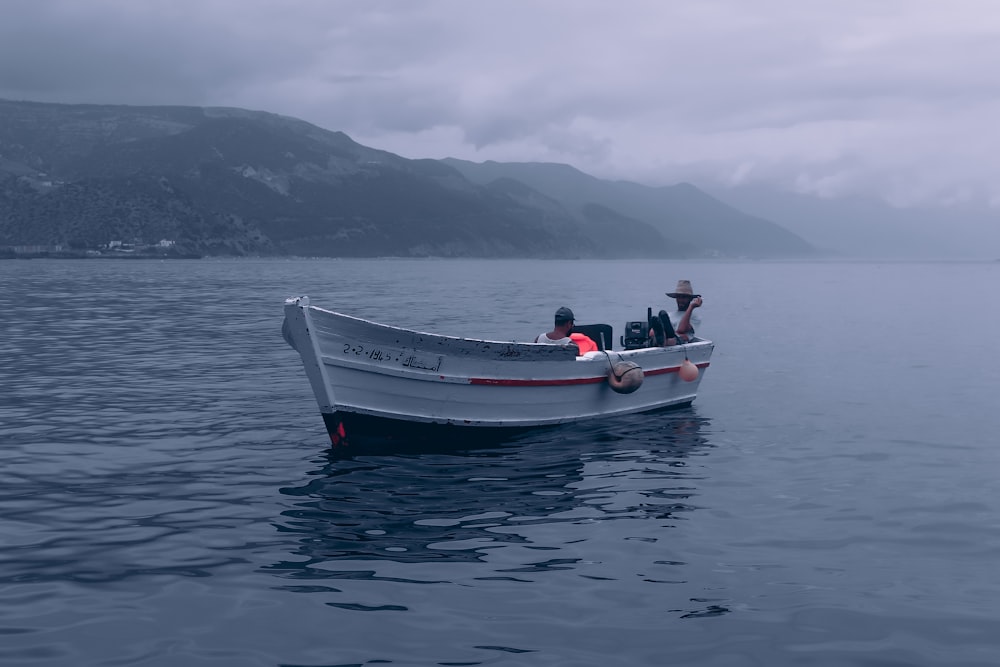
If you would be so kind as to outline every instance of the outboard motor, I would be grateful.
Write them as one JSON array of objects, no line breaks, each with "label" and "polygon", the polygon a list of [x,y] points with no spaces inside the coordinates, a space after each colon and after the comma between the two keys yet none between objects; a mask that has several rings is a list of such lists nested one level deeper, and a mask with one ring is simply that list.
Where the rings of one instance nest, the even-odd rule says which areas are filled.
[{"label": "outboard motor", "polygon": [[621,339],[621,343],[624,349],[629,350],[642,348],[648,346],[648,323],[641,321],[630,321],[625,323],[625,333]]},{"label": "outboard motor", "polygon": [[[621,337],[622,346],[627,350],[643,348],[651,345],[656,346],[662,346],[667,339],[677,337],[667,312],[662,309],[655,317],[652,312],[652,308],[647,308],[647,321],[630,321],[625,323],[625,335]],[[652,338],[647,334],[652,331]]]}]

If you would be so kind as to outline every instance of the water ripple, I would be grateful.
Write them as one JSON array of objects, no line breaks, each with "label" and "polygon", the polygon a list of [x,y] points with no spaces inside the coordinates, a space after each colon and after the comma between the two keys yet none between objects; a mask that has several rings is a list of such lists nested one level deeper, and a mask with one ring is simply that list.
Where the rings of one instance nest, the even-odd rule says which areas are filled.
[{"label": "water ripple", "polygon": [[[919,309],[886,340],[868,340],[845,359],[830,336],[829,310],[860,308],[841,296],[891,278],[903,303],[915,283],[931,294],[935,285],[988,283],[995,268],[794,266],[764,263],[683,265],[719,294],[712,302],[711,324],[723,342],[695,408],[536,431],[491,446],[344,458],[330,449],[299,361],[280,339],[280,301],[301,292],[362,317],[393,313],[415,328],[508,339],[549,319],[552,303],[581,303],[579,270],[603,277],[588,284],[593,320],[634,320],[635,275],[662,275],[662,263],[569,263],[249,260],[244,262],[0,262],[0,664],[31,665],[511,665],[978,665],[994,665],[1000,504],[992,388],[1000,377],[987,334],[969,340],[975,364],[961,364],[905,334],[919,329]],[[966,302],[964,326],[991,332],[996,315]],[[754,297],[776,283],[790,288],[780,309]],[[773,338],[755,316],[785,332],[780,354]],[[524,298],[497,299],[497,284]],[[414,284],[437,308],[422,308]],[[658,288],[636,300],[661,298]]]}]

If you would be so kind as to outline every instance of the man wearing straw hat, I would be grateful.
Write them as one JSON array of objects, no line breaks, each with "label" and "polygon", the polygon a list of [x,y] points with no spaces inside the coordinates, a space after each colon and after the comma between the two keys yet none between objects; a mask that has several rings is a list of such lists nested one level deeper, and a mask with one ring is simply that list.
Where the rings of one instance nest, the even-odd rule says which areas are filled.
[{"label": "man wearing straw hat", "polygon": [[669,317],[680,343],[688,342],[690,338],[694,337],[696,327],[700,327],[700,318],[695,314],[694,310],[702,305],[702,297],[698,294],[694,294],[689,280],[679,280],[674,291],[665,294],[675,299],[677,304],[677,310],[669,313]]}]

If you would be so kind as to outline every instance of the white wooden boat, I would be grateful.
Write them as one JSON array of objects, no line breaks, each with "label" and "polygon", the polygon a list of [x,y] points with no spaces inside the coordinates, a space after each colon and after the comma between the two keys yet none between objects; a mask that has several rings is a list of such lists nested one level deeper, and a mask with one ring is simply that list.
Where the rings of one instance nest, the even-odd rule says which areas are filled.
[{"label": "white wooden boat", "polygon": [[[530,343],[478,340],[420,332],[373,322],[313,306],[304,295],[285,300],[284,338],[300,355],[333,445],[342,445],[364,436],[471,435],[509,433],[515,430],[688,405],[693,401],[715,345],[709,340],[696,340],[685,345],[591,352],[577,357],[577,347]],[[622,372],[624,361],[641,367],[639,388],[623,387],[620,374],[608,373],[613,367]]]}]

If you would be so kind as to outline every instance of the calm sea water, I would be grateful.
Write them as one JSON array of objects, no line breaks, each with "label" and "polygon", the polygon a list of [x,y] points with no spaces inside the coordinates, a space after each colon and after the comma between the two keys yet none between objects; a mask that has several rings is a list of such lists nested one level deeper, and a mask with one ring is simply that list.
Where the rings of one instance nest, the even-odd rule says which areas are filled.
[{"label": "calm sea water", "polygon": [[[34,261],[0,261],[0,665],[175,665],[517,665],[538,666],[683,665],[1000,665],[1000,310],[995,305],[1000,263],[790,263],[248,260],[236,261]],[[493,448],[334,459],[300,361],[279,334],[284,297],[308,293],[319,306],[435,332],[525,341],[546,328],[557,305],[571,305],[581,321],[621,325],[661,306],[678,278],[688,278],[705,297],[701,332],[718,343],[698,399],[690,409],[529,434]]]}]

